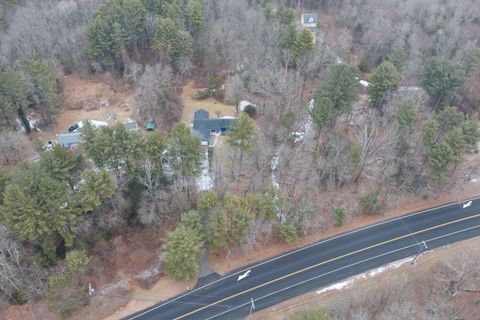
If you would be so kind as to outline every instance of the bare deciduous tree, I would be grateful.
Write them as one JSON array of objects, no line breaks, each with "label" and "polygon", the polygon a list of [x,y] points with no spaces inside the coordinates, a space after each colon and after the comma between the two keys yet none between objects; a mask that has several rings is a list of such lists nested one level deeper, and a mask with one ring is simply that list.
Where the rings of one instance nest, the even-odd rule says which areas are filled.
[{"label": "bare deciduous tree", "polygon": [[139,105],[139,112],[141,117],[146,121],[150,121],[153,119],[162,122],[157,125],[167,130],[180,118],[181,110],[178,89],[179,80],[170,67],[162,64],[158,64],[153,66],[147,65],[144,73],[139,82],[136,93]]},{"label": "bare deciduous tree", "polygon": [[95,0],[77,1],[79,0],[55,1],[50,0],[46,1],[28,1],[25,6],[19,6],[9,21],[9,28],[2,40],[2,55],[6,56],[10,62],[27,59],[32,59],[41,52],[47,59],[60,61],[66,72],[71,72],[75,69],[81,71],[86,66],[85,41],[85,33],[86,26],[91,16],[101,1]]},{"label": "bare deciduous tree", "polygon": [[464,251],[447,258],[442,263],[443,270],[441,279],[445,292],[452,296],[456,295],[459,292],[480,292],[480,260],[478,255],[467,252]]},{"label": "bare deciduous tree", "polygon": [[22,288],[23,280],[21,260],[25,252],[24,248],[19,241],[14,238],[13,233],[0,224],[0,289],[9,296]]},{"label": "bare deciduous tree", "polygon": [[158,225],[166,223],[171,223],[177,221],[181,214],[189,210],[192,206],[192,202],[184,191],[180,190],[164,188],[158,188],[145,191],[142,197],[138,214],[140,222],[145,225]]},{"label": "bare deciduous tree", "polygon": [[32,156],[34,152],[32,144],[24,134],[19,132],[5,132],[0,134],[0,164],[5,165],[12,165],[26,159],[27,157]]}]

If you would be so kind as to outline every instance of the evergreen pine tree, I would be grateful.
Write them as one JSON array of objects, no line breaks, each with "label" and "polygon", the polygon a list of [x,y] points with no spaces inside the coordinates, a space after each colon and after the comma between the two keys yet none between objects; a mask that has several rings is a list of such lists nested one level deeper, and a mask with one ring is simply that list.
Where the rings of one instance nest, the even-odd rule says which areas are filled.
[{"label": "evergreen pine tree", "polygon": [[203,244],[202,240],[195,231],[185,226],[181,225],[167,235],[167,247],[164,258],[167,273],[177,280],[186,281],[194,279],[200,273],[199,258],[202,251]]},{"label": "evergreen pine tree", "polygon": [[337,112],[350,113],[352,102],[356,100],[357,96],[357,82],[354,70],[346,65],[342,64],[337,64],[332,67],[327,82],[316,91],[316,99],[324,97],[328,98],[333,102],[333,107]]},{"label": "evergreen pine tree", "polygon": [[401,75],[400,74],[392,63],[388,61],[384,61],[384,62],[374,69],[370,78],[370,83],[367,90],[374,107],[381,109],[383,105],[387,98],[388,94],[392,92],[397,89],[401,79]]},{"label": "evergreen pine tree", "polygon": [[187,5],[185,11],[186,24],[189,32],[193,35],[197,35],[202,29],[205,23],[204,14],[204,8],[202,0],[190,0]]},{"label": "evergreen pine tree", "polygon": [[462,85],[465,79],[465,71],[460,65],[456,65],[448,61],[434,58],[429,58],[424,66],[422,76],[422,86],[433,98],[435,102],[434,105],[434,110],[436,110],[438,106],[443,106],[451,102],[457,89]]},{"label": "evergreen pine tree", "polygon": [[293,52],[294,58],[298,60],[299,59],[303,58],[305,55],[314,51],[314,47],[313,36],[310,31],[306,30],[303,30],[297,33],[295,41],[293,45]]},{"label": "evergreen pine tree", "polygon": [[171,131],[169,142],[168,153],[172,167],[176,171],[183,177],[192,177],[197,176],[200,172],[203,158],[203,154],[201,146],[200,139],[192,135],[190,129],[183,124],[179,123],[174,125]]},{"label": "evergreen pine tree", "polygon": [[242,114],[239,118],[236,124],[231,132],[230,132],[228,140],[231,145],[239,148],[243,151],[250,152],[253,148],[254,144],[258,137],[258,130],[254,123],[248,115]]}]

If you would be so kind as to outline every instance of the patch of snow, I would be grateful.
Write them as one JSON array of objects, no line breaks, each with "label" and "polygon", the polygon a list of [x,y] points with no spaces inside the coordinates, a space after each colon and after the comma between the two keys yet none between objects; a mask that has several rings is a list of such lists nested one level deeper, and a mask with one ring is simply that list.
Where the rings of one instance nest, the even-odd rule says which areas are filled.
[{"label": "patch of snow", "polygon": [[143,270],[143,271],[136,275],[135,274],[135,279],[143,280],[146,279],[153,277],[161,273],[162,270],[161,265],[162,264],[158,264],[158,265],[150,269]]},{"label": "patch of snow", "polygon": [[360,80],[359,83],[361,85],[365,87],[368,87],[369,86],[369,82],[368,82],[364,80]]},{"label": "patch of snow", "polygon": [[348,288],[350,284],[351,284],[356,280],[353,278],[349,278],[349,279],[339,282],[327,287],[317,291],[315,292],[319,295],[329,291],[336,290],[341,290],[345,288]]},{"label": "patch of snow", "polygon": [[104,295],[109,294],[118,290],[128,290],[129,288],[130,280],[124,279],[113,283],[109,284],[101,289],[99,292],[100,295]]},{"label": "patch of snow", "polygon": [[275,172],[276,168],[278,167],[279,157],[278,155],[274,155],[271,160],[271,166],[272,174],[271,179],[272,187],[274,188],[275,192],[279,190],[280,188],[279,184],[276,177]]},{"label": "patch of snow", "polygon": [[404,91],[418,91],[423,89],[421,87],[411,86],[401,86],[397,89]]},{"label": "patch of snow", "polygon": [[221,133],[211,133],[211,137],[212,136],[214,137],[213,141],[210,145],[211,148],[212,146],[212,148],[216,146],[218,142],[218,137],[221,136]]},{"label": "patch of snow", "polygon": [[272,157],[271,163],[271,167],[272,171],[275,171],[278,166],[278,161],[279,157],[276,155]]},{"label": "patch of snow", "polygon": [[309,102],[309,104],[308,109],[311,110],[312,110],[314,106],[314,101],[315,103],[314,99],[311,99]]},{"label": "patch of snow", "polygon": [[[39,120],[37,119],[33,119],[29,117],[27,119],[29,123],[31,129],[34,131],[42,132],[41,129],[36,126],[36,125]],[[18,130],[16,131],[26,132],[25,128],[20,120],[17,117],[16,121]]]},{"label": "patch of snow", "polygon": [[[305,136],[309,131],[312,125],[312,120],[310,115],[307,111],[307,118],[304,124],[301,128],[296,131],[292,132],[289,134],[289,138],[295,143],[297,143],[303,140]],[[314,106],[314,99],[310,99],[308,106],[308,110],[312,110]]]},{"label": "patch of snow", "polygon": [[[108,123],[102,121],[94,120],[88,120],[94,128],[98,128],[104,126],[108,126]],[[78,128],[82,128],[83,127],[85,122],[83,121],[79,121],[78,123],[77,121],[78,127]]]},{"label": "patch of snow", "polygon": [[209,174],[209,169],[208,152],[208,148],[204,148],[206,149],[205,156],[202,162],[202,170],[200,175],[196,180],[196,184],[199,190],[202,191],[207,191],[212,189],[214,185],[214,182],[212,178]]},{"label": "patch of snow", "polygon": [[289,138],[295,143],[297,143],[301,141],[303,141],[305,133],[303,132],[293,132],[289,134]]},{"label": "patch of snow", "polygon": [[276,177],[275,172],[278,166],[279,161],[278,150],[277,150],[276,154],[272,157],[271,162],[271,167],[272,173],[271,178],[271,182],[274,193],[274,198],[275,208],[278,220],[279,219],[283,224],[286,220],[286,217],[280,209],[278,205],[279,198],[278,195],[278,191],[280,190],[280,186]]},{"label": "patch of snow", "polygon": [[393,270],[398,268],[404,264],[408,262],[413,262],[412,256],[407,258],[403,259],[372,270],[366,272],[346,279],[346,280],[336,283],[315,292],[319,295],[329,291],[336,290],[341,290],[347,288],[356,281],[370,278],[375,276],[387,270]]}]

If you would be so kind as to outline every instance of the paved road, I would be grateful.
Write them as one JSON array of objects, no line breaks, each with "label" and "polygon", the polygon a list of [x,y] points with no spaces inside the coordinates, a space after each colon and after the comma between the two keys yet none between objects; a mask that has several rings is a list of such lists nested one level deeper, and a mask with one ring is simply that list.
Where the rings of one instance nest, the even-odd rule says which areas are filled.
[{"label": "paved road", "polygon": [[[480,198],[476,198],[468,207],[464,208],[462,203],[451,204],[415,213],[357,230],[324,240],[312,245],[242,269],[194,290],[131,316],[127,319],[134,320],[193,319],[239,319],[249,314],[253,299],[256,310],[267,308],[280,302],[385,264],[451,243],[480,235]],[[248,276],[237,282],[238,276],[244,274],[250,269]]]}]

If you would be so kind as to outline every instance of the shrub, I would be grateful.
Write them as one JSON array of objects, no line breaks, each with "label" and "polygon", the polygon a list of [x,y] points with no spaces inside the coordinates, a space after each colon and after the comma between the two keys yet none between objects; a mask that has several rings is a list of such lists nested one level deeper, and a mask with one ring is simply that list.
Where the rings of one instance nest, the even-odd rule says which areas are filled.
[{"label": "shrub", "polygon": [[358,199],[359,204],[362,214],[378,215],[381,213],[382,205],[380,202],[379,197],[379,191],[375,191],[371,193],[363,196]]},{"label": "shrub", "polygon": [[19,290],[16,290],[11,296],[9,300],[9,303],[13,305],[23,305],[28,302],[28,300],[24,292]]},{"label": "shrub", "polygon": [[223,85],[224,80],[222,78],[218,77],[209,77],[207,80],[207,88],[211,91],[212,91],[219,88]]},{"label": "shrub", "polygon": [[257,111],[255,106],[250,104],[251,105],[247,105],[244,109],[244,112],[248,114],[251,117],[255,116],[256,112]]},{"label": "shrub", "polygon": [[214,98],[218,101],[223,102],[225,97],[225,90],[221,88],[213,90],[213,92]]},{"label": "shrub", "polygon": [[337,207],[339,208],[334,208],[333,211],[336,226],[342,226],[345,221],[346,216],[347,212],[346,208],[342,207]]},{"label": "shrub", "polygon": [[197,100],[201,100],[209,98],[212,94],[212,92],[211,90],[207,88],[208,89],[202,89],[196,90],[193,98]]},{"label": "shrub", "polygon": [[295,225],[295,224],[291,222],[286,222],[288,223],[282,223],[278,225],[278,231],[282,239],[289,244],[291,244],[297,242],[299,238],[299,234],[298,229]]},{"label": "shrub", "polygon": [[48,304],[52,311],[59,315],[61,319],[65,319],[76,309],[87,304],[88,302],[88,295],[85,288],[80,287],[75,284],[72,276],[67,274],[60,274],[60,275],[49,277],[47,296]]}]

